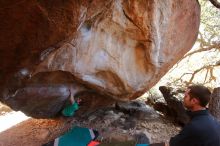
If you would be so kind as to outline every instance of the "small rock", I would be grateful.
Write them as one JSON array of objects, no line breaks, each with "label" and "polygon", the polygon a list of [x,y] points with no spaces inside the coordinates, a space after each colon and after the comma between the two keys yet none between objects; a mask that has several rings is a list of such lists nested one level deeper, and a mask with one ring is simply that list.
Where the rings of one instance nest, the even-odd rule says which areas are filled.
[{"label": "small rock", "polygon": [[125,122],[125,118],[120,118],[120,120],[121,122]]},{"label": "small rock", "polygon": [[141,123],[140,125],[145,128],[147,127],[145,123]]},{"label": "small rock", "polygon": [[109,139],[113,141],[120,141],[118,142],[127,141],[133,140],[135,139],[131,136],[127,135],[127,133],[123,134],[112,132],[112,134],[111,132],[109,136],[108,134]]},{"label": "small rock", "polygon": [[37,132],[40,133],[35,135],[36,137],[36,139],[44,140],[45,139],[49,136],[50,133],[48,129],[41,129]]},{"label": "small rock", "polygon": [[97,116],[93,115],[88,118],[89,122],[93,121],[93,120],[97,118],[95,117]]},{"label": "small rock", "polygon": [[115,114],[114,111],[110,110],[112,111],[110,111],[104,112],[109,115],[114,114]]},{"label": "small rock", "polygon": [[142,133],[137,134],[135,136],[135,140],[136,138],[137,143],[142,144],[149,144],[150,142],[150,141],[146,134]]},{"label": "small rock", "polygon": [[156,128],[154,129],[153,130],[154,133],[158,133],[160,131]]},{"label": "small rock", "polygon": [[118,113],[119,116],[123,116],[125,114],[121,112]]}]

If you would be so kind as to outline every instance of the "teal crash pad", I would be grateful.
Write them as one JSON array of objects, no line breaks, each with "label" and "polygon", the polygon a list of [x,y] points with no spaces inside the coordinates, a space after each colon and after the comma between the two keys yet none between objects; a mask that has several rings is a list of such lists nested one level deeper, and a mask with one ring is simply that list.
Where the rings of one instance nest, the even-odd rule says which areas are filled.
[{"label": "teal crash pad", "polygon": [[86,145],[90,143],[89,142],[93,140],[95,136],[92,129],[85,128],[79,127],[77,127],[77,126],[73,128],[68,132],[62,136],[56,139],[55,142],[56,144],[57,142],[58,146],[88,146]]}]

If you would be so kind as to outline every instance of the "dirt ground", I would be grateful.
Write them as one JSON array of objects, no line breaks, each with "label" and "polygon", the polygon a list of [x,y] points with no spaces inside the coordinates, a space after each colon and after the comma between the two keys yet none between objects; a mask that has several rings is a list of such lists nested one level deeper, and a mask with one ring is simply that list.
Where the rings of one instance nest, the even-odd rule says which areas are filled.
[{"label": "dirt ground", "polygon": [[138,133],[143,133],[150,139],[151,143],[158,142],[164,142],[169,141],[170,137],[176,134],[180,129],[180,127],[173,125],[171,122],[156,114],[147,116],[145,118],[139,119],[134,116],[121,112],[117,111],[113,108],[107,109],[102,109],[95,112],[87,116],[82,118],[76,117],[69,118],[61,117],[52,120],[44,119],[35,119],[31,118],[16,125],[7,130],[0,133],[0,146],[40,146],[56,138],[64,133],[73,126],[77,125],[78,126],[92,128],[98,130],[101,136],[103,141],[119,140],[120,141],[132,140],[134,135]]}]

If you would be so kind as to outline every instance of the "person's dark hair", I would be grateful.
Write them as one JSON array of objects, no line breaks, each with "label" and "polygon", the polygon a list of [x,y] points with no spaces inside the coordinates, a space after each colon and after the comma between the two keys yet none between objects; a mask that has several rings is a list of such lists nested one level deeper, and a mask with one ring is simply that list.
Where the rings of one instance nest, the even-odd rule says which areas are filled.
[{"label": "person's dark hair", "polygon": [[211,95],[211,94],[210,90],[206,87],[201,85],[194,85],[190,86],[187,88],[191,90],[189,92],[190,98],[195,98],[199,100],[200,104],[202,107],[207,107],[205,106],[209,103]]}]

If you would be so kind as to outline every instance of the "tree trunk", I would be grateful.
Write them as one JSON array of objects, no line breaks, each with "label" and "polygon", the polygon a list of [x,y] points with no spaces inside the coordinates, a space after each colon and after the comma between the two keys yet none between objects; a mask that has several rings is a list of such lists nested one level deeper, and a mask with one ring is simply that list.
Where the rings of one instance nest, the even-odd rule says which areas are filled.
[{"label": "tree trunk", "polygon": [[209,104],[209,109],[211,114],[220,122],[220,87],[216,88],[215,88],[212,94],[210,103]]},{"label": "tree trunk", "polygon": [[160,86],[159,89],[163,96],[167,104],[168,109],[168,113],[171,113],[170,117],[171,116],[175,118],[175,122],[179,123],[177,124],[186,125],[189,121],[190,119],[186,112],[186,111],[181,101],[178,100],[176,96],[175,98],[176,92],[171,90],[173,89],[165,86]]}]

